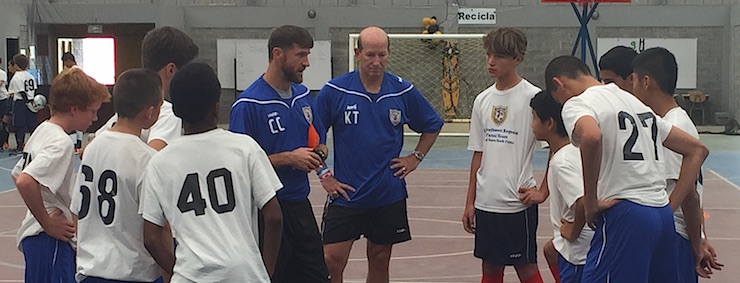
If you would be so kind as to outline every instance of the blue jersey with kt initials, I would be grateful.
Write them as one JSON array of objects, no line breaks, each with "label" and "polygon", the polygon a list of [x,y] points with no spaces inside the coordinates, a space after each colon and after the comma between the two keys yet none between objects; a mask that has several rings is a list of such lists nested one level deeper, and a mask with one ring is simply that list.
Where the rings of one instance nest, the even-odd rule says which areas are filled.
[{"label": "blue jersey with kt initials", "polygon": [[[261,77],[243,92],[232,106],[229,130],[238,133],[248,134],[258,142],[268,155],[289,151],[308,146],[308,126],[312,123],[319,134],[321,144],[325,144],[326,136],[326,131],[317,115],[316,108],[307,86],[291,83],[292,97],[285,99],[281,98],[275,90]],[[278,200],[292,202],[304,200],[308,196],[310,189],[307,173],[289,166],[276,167],[275,170],[284,187],[277,192]]]},{"label": "blue jersey with kt initials", "polygon": [[393,175],[395,170],[390,169],[391,159],[399,157],[403,144],[403,127],[406,123],[413,131],[424,133],[434,133],[441,129],[443,121],[432,106],[412,84],[395,75],[385,72],[380,92],[376,94],[367,92],[362,84],[358,72],[354,71],[335,78],[326,84],[319,93],[316,104],[323,124],[328,128],[333,128],[334,158],[335,176],[337,180],[352,186],[357,190],[353,193],[348,191],[350,202],[341,197],[334,201],[336,205],[359,208],[368,208],[384,206],[401,200],[407,197],[405,181]]}]

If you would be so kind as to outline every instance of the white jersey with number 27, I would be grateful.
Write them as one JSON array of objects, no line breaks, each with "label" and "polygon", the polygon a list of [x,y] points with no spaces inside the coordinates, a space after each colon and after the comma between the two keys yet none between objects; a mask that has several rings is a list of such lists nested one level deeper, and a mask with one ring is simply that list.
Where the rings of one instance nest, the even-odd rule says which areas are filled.
[{"label": "white jersey with number 27", "polygon": [[597,189],[597,198],[601,200],[618,199],[628,200],[645,206],[662,207],[668,204],[668,198],[665,189],[663,142],[669,133],[672,126],[657,115],[648,107],[631,94],[622,90],[614,84],[591,86],[581,94],[566,101],[563,106],[562,115],[565,126],[574,146],[579,146],[579,141],[573,134],[576,123],[581,118],[588,116],[594,118],[598,124],[602,135],[602,154]]}]

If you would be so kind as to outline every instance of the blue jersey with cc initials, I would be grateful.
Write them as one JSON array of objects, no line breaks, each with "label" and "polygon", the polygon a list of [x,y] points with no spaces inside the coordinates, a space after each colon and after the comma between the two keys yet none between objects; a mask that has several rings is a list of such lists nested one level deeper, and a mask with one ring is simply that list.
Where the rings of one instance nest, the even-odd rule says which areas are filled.
[{"label": "blue jersey with cc initials", "polygon": [[356,189],[355,193],[349,192],[350,201],[340,198],[334,201],[336,205],[359,208],[368,208],[384,206],[404,199],[408,196],[405,181],[393,175],[395,170],[390,169],[391,159],[399,157],[403,144],[404,125],[408,125],[412,130],[422,133],[431,133],[439,131],[443,125],[443,121],[429,102],[412,84],[393,74],[385,73],[380,91],[376,94],[367,93],[356,70],[333,79],[324,86],[317,97],[316,105],[323,124],[328,128],[333,128],[334,154],[334,174],[337,180],[350,185]]},{"label": "blue jersey with cc initials", "polygon": [[[281,98],[275,90],[261,76],[241,94],[231,108],[229,131],[237,133],[249,134],[263,148],[268,155],[289,151],[308,146],[308,127],[311,122],[319,134],[321,144],[325,144],[326,138],[326,132],[317,114],[314,102],[307,87],[301,84],[291,83],[292,97],[285,99]],[[290,166],[282,166],[274,168],[284,187],[277,192],[278,200],[292,202],[300,201],[306,199],[310,190],[307,172],[297,170]]]}]

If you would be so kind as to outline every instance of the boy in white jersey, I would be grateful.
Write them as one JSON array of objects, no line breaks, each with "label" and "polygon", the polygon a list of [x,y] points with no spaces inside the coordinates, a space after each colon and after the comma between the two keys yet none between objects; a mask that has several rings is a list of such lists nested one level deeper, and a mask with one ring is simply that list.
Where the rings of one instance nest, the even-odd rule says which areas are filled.
[{"label": "boy in white jersey", "polygon": [[[676,282],[674,223],[671,208],[680,205],[684,199],[671,199],[670,206],[665,189],[665,180],[663,173],[663,151],[660,143],[684,156],[681,173],[675,189],[680,192],[686,192],[692,188],[708,150],[702,143],[685,132],[665,122],[635,97],[612,84],[604,85],[591,75],[587,66],[579,59],[572,56],[561,56],[552,60],[546,68],[545,78],[548,89],[556,100],[563,104],[562,117],[572,143],[580,149],[582,160],[584,184],[584,205],[587,223],[596,230],[587,259],[582,278],[583,282]],[[620,200],[617,204],[599,205],[605,201]]]},{"label": "boy in white jersey", "polygon": [[[167,26],[148,31],[142,42],[142,66],[158,73],[162,81],[163,95],[169,94],[169,86],[172,78],[177,70],[194,59],[198,55],[199,49],[190,37],[182,31],[172,27]],[[161,106],[160,115],[156,123],[149,129],[143,130],[140,138],[156,150],[160,150],[173,140],[181,135],[182,121],[172,113],[172,104],[166,101]],[[118,116],[114,115],[96,132],[96,136],[110,128],[116,123]]]},{"label": "boy in white jersey", "polygon": [[89,145],[81,162],[81,167],[74,189],[71,210],[78,217],[77,238],[78,244],[76,281],[85,283],[106,282],[153,282],[160,277],[156,263],[144,246],[143,233],[143,220],[138,212],[140,202],[141,180],[144,168],[156,151],[150,147],[139,138],[142,130],[151,127],[156,121],[162,101],[161,81],[156,72],[145,69],[132,69],[125,72],[118,78],[113,93],[114,106],[119,120],[112,128],[96,137],[96,142]]},{"label": "boy in white jersey", "polygon": [[[170,82],[178,69],[192,61],[198,54],[199,48],[187,34],[180,30],[169,26],[165,26],[148,31],[142,42],[141,55],[142,67],[157,72],[161,79],[164,99],[169,93]],[[161,105],[157,122],[148,129],[142,130],[141,139],[154,149],[158,151],[177,138],[181,136],[182,128],[182,120],[173,114],[171,103],[165,100]],[[118,116],[114,115],[95,133],[98,135],[110,128],[116,123]],[[164,232],[165,238],[173,238],[168,227]],[[84,147],[79,156],[84,156]]]},{"label": "boy in white jersey", "polygon": [[[3,151],[7,142],[9,134],[9,125],[2,120],[5,115],[9,115],[10,111],[8,108],[8,97],[9,99],[8,86],[9,81],[8,78],[8,74],[4,70],[0,69],[0,151]],[[0,66],[2,66],[2,58],[0,58]],[[10,63],[9,65],[8,65],[10,70]]]},{"label": "boy in white jersey", "polygon": [[556,282],[573,283],[581,283],[581,275],[594,231],[588,228],[583,229],[585,224],[585,215],[581,198],[583,194],[582,169],[579,150],[570,143],[561,118],[561,107],[547,91],[538,93],[530,102],[533,112],[532,128],[538,140],[545,141],[550,145],[550,156],[547,177],[547,181],[550,192],[550,216],[554,229],[554,237],[544,249],[552,248],[556,256],[555,264],[548,262],[551,267],[559,268],[552,274],[559,274]]},{"label": "boy in white jersey", "polygon": [[[140,211],[145,219],[144,230],[145,245],[160,266],[172,276],[171,282],[269,282],[273,273],[282,233],[282,216],[275,191],[283,187],[265,153],[250,136],[228,132],[217,127],[219,110],[220,84],[212,68],[203,63],[194,63],[185,66],[174,75],[170,89],[174,114],[183,120],[184,135],[171,143],[151,159],[145,170]],[[176,253],[177,262],[171,250],[164,245],[169,240],[162,237],[163,224],[168,221],[177,240]],[[258,244],[257,209],[261,209],[264,217],[264,244],[261,258]],[[207,148],[209,154],[197,154]]]},{"label": "boy in white jersey", "polygon": [[13,58],[16,67],[16,71],[8,86],[8,92],[13,98],[12,111],[13,115],[13,126],[15,133],[15,137],[17,146],[12,152],[18,153],[23,151],[25,137],[25,133],[33,131],[37,123],[37,119],[35,113],[28,109],[26,102],[34,99],[35,93],[37,86],[36,79],[27,71],[29,63],[29,59],[24,55],[20,54],[16,54]]},{"label": "boy in white jersey", "polygon": [[68,134],[73,131],[87,129],[97,118],[97,112],[103,102],[110,98],[107,88],[88,76],[79,67],[61,73],[53,80],[50,92],[49,106],[52,114],[50,119],[40,124],[29,139],[22,156],[11,172],[18,190],[29,210],[17,233],[18,245],[25,257],[25,282],[74,282],[75,256],[70,241],[74,235],[75,229],[69,209],[72,195],[74,150]]},{"label": "boy in white jersey", "polygon": [[[639,54],[632,62],[634,74],[632,93],[667,122],[685,131],[695,138],[699,138],[698,132],[687,113],[678,105],[673,97],[676,85],[678,69],[674,55],[664,48],[657,47],[648,49]],[[718,262],[713,248],[705,238],[702,242],[701,230],[703,215],[701,208],[702,183],[704,178],[700,175],[694,189],[689,190],[681,206],[674,211],[674,217],[676,229],[676,248],[678,263],[679,275],[678,282],[698,282],[698,275],[707,279],[712,272],[710,268],[721,269],[722,264]],[[672,198],[681,167],[681,155],[670,151],[665,151],[665,169],[667,185],[666,190]]]},{"label": "boy in white jersey", "polygon": [[537,207],[547,196],[546,189],[538,191],[532,172],[532,158],[537,142],[531,127],[532,117],[529,101],[541,90],[518,75],[516,68],[522,61],[527,45],[526,37],[521,31],[511,28],[503,28],[490,31],[484,38],[489,76],[496,79],[496,83],[476,97],[473,108],[468,149],[474,152],[471,164],[470,179],[462,222],[466,231],[475,234],[475,256],[482,259],[482,283],[503,282],[505,265],[513,265],[521,282],[530,283],[543,282],[536,264],[536,233],[538,217]]},{"label": "boy in white jersey", "polygon": [[632,68],[631,63],[637,55],[637,53],[634,49],[624,46],[615,46],[599,58],[599,68],[601,80],[604,84],[614,83],[622,89],[628,92],[632,93]]}]

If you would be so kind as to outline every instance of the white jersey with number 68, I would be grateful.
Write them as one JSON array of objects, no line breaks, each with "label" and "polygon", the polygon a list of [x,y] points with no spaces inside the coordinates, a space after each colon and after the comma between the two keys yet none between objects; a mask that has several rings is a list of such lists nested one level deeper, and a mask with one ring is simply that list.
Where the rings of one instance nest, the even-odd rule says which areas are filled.
[{"label": "white jersey with number 68", "polygon": [[109,130],[102,133],[87,147],[73,191],[71,211],[78,216],[77,280],[81,281],[90,276],[114,280],[151,282],[159,277],[157,265],[144,246],[143,237],[143,219],[138,212],[143,170],[156,151],[133,135]]}]

